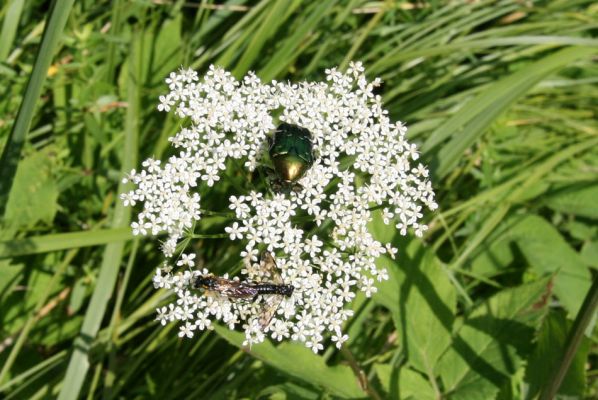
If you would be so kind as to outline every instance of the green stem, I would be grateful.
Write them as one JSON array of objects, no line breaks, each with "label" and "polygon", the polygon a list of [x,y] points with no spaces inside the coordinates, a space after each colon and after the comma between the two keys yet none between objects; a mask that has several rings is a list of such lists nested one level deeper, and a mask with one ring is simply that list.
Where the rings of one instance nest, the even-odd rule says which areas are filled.
[{"label": "green stem", "polygon": [[231,218],[236,219],[236,217],[235,213],[231,212],[221,212],[208,210],[200,209],[200,212],[202,216],[213,216]]},{"label": "green stem", "polygon": [[190,238],[197,239],[216,239],[225,238],[229,236],[230,235],[226,233],[223,233],[219,234],[193,234],[189,236]]},{"label": "green stem", "polygon": [[382,398],[368,380],[363,370],[362,370],[353,354],[347,346],[343,345],[340,351],[343,356],[347,361],[349,365],[354,373],[363,391],[367,393],[369,397],[375,400],[381,400]]},{"label": "green stem", "polygon": [[539,400],[550,400],[554,399],[562,382],[565,377],[581,343],[582,339],[587,328],[595,313],[598,302],[598,274],[594,279],[593,283],[575,320],[568,337],[562,358],[555,365],[552,373],[540,395]]}]

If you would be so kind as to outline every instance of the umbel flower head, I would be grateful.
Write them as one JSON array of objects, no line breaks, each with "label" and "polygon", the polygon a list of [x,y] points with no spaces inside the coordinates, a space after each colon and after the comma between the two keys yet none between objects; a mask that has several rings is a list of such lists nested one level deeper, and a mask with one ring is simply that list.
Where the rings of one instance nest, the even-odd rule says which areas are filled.
[{"label": "umbel flower head", "polygon": [[[406,127],[400,122],[391,122],[374,88],[380,81],[367,82],[361,63],[352,63],[345,73],[332,69],[326,70],[326,82],[264,83],[252,72],[239,81],[226,71],[213,65],[202,79],[192,69],[172,73],[166,81],[171,91],[160,98],[159,111],[175,112],[184,127],[170,140],[177,152],[164,163],[153,159],[144,160],[141,172],[132,171],[126,179],[133,182],[135,189],[120,196],[127,205],[141,203],[142,209],[132,227],[135,234],[168,234],[161,250],[169,260],[154,275],[155,288],[166,288],[175,294],[176,300],[158,310],[158,320],[164,323],[180,320],[180,336],[192,337],[195,331],[210,328],[213,320],[219,320],[233,329],[239,325],[245,330],[246,344],[260,343],[267,335],[276,340],[290,339],[303,342],[315,352],[323,348],[323,342],[328,336],[339,348],[348,337],[342,332],[343,324],[353,314],[348,305],[359,290],[369,296],[376,291],[375,282],[387,279],[387,271],[376,266],[376,259],[385,253],[394,258],[397,249],[374,238],[367,228],[375,210],[381,210],[383,223],[393,225],[404,236],[410,228],[420,237],[428,227],[420,222],[423,205],[432,210],[437,207],[426,167],[419,163],[416,147],[405,139]],[[202,197],[207,200],[216,187],[230,177],[230,168],[241,169],[247,178],[245,185],[234,185],[227,197],[218,200],[232,214],[225,231],[232,244],[239,240],[239,260],[245,259],[245,266],[235,278],[242,282],[269,282],[259,261],[261,252],[268,250],[274,257],[283,281],[295,288],[291,296],[283,299],[267,326],[260,326],[258,320],[269,295],[251,301],[242,301],[192,288],[196,279],[209,273],[207,269],[197,270],[193,254],[182,253],[174,257],[181,240],[190,236],[202,217]],[[276,127],[283,122],[310,130],[315,161],[299,181],[299,190],[276,192],[265,180],[253,179],[272,163],[268,155],[268,141]]]}]

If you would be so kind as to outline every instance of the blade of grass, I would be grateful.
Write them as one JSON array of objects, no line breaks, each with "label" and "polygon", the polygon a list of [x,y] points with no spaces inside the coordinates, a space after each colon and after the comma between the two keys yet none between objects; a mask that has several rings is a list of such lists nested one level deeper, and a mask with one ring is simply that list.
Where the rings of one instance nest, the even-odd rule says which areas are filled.
[{"label": "blade of grass", "polygon": [[124,227],[94,231],[89,231],[55,234],[39,236],[0,242],[0,259],[41,253],[69,249],[77,247],[84,247],[93,246],[133,239],[133,235],[129,226]]},{"label": "blade of grass", "polygon": [[279,26],[285,22],[284,16],[288,17],[287,10],[291,7],[296,7],[298,3],[292,2],[287,2],[287,0],[276,1],[269,10],[263,21],[257,30],[253,35],[244,52],[232,73],[238,78],[242,77],[249,69],[266,43],[276,32]]},{"label": "blade of grass", "polygon": [[0,387],[0,393],[6,393],[8,389],[16,385],[21,384],[29,378],[34,377],[38,374],[42,374],[55,367],[65,359],[68,351],[63,350],[38,363],[31,368],[27,370],[16,376],[10,380]]},{"label": "blade of grass", "polygon": [[108,354],[108,368],[104,378],[103,391],[105,399],[112,398],[112,390],[116,379],[117,361],[116,344],[119,339],[119,334],[118,327],[122,320],[121,309],[131,273],[139,246],[139,240],[134,240],[127,264],[124,276],[118,291],[115,304],[112,315],[110,324],[107,330],[110,337],[106,351]]},{"label": "blade of grass", "polygon": [[393,7],[393,1],[386,0],[384,4],[380,8],[380,9],[370,20],[366,26],[362,30],[357,38],[353,43],[351,47],[341,63],[339,67],[340,70],[345,71],[349,63],[353,58],[358,50],[364,42],[367,37],[374,28],[380,21],[386,12]]},{"label": "blade of grass", "polygon": [[445,177],[458,162],[464,151],[479,138],[493,121],[519,98],[548,75],[559,69],[564,67],[581,58],[586,58],[596,53],[598,49],[585,47],[568,47],[546,57],[493,84],[473,99],[445,123],[435,130],[421,148],[422,152],[428,153],[445,139],[453,136],[449,142],[441,147],[436,156],[433,164],[435,164],[434,172],[437,178]]},{"label": "blade of grass", "polygon": [[290,37],[286,38],[284,45],[271,57],[269,62],[261,69],[258,75],[266,82],[274,78],[298,57],[300,53],[297,50],[308,33],[316,27],[323,17],[327,14],[327,10],[334,4],[334,1],[328,0],[318,4],[314,2],[314,7],[313,11],[293,33]]},{"label": "blade of grass", "polygon": [[14,0],[11,2],[6,4],[7,9],[0,34],[0,52],[0,62],[5,62],[9,53],[13,43],[19,24],[23,7],[25,2],[24,0]]},{"label": "blade of grass", "polygon": [[459,51],[463,51],[498,47],[522,45],[563,46],[598,47],[598,40],[578,37],[558,36],[518,36],[516,37],[497,38],[476,40],[460,40],[454,43],[439,45],[435,44],[433,47],[404,51],[388,60],[379,61],[372,65],[371,70],[378,74],[387,65],[396,65],[397,63],[416,59],[422,57],[429,57],[455,53]]},{"label": "blade of grass", "polygon": [[[78,398],[90,365],[88,357],[92,342],[96,337],[106,310],[108,301],[112,295],[120,266],[125,242],[121,241],[107,245],[104,252],[96,287],[86,312],[85,318],[79,335],[74,342],[73,350],[59,396],[60,400],[74,399]],[[129,73],[127,81],[127,89],[128,105],[125,124],[125,140],[122,156],[122,170],[123,174],[134,168],[137,163],[139,133],[140,91],[139,87],[141,74],[141,34],[138,32],[133,35],[131,56],[129,62]],[[125,207],[119,200],[114,208],[113,227],[120,228],[128,225],[130,218],[130,209]],[[121,182],[118,188],[118,193],[123,193],[128,185]]]},{"label": "blade of grass", "polygon": [[1,385],[11,368],[27,338],[29,333],[35,324],[41,317],[40,312],[45,305],[48,298],[61,278],[64,272],[71,262],[77,253],[79,249],[72,249],[66,256],[54,273],[50,281],[46,286],[43,294],[39,299],[34,310],[30,315],[23,327],[16,342],[13,347],[0,372],[0,383]]},{"label": "blade of grass", "polygon": [[41,43],[29,81],[15,121],[4,148],[0,161],[0,216],[4,216],[8,197],[11,189],[22,148],[29,130],[37,102],[57,45],[62,33],[72,7],[74,0],[54,1],[51,8],[49,20],[43,35]]}]

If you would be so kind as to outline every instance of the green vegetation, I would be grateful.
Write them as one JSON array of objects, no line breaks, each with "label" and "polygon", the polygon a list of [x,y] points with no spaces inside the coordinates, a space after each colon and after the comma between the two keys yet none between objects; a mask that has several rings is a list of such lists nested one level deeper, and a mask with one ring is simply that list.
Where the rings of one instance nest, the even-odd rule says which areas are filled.
[{"label": "green vegetation", "polygon": [[[594,328],[596,298],[582,306],[598,270],[598,146],[598,6],[591,0],[515,1],[394,1],[334,0],[194,1],[61,1],[50,9],[44,1],[7,0],[0,8],[0,138],[2,145],[0,188],[0,397],[8,399],[73,398],[227,399],[232,398],[312,399],[323,398],[503,399],[548,397],[557,376],[563,378],[558,395],[573,398],[598,398],[598,334]],[[424,239],[402,237],[380,222],[370,226],[379,238],[392,239],[399,252],[397,261],[382,257],[391,275],[372,299],[357,296],[346,349],[331,347],[318,356],[299,344],[264,344],[243,350],[241,334],[221,327],[188,340],[178,339],[176,326],[155,323],[155,308],[165,301],[165,293],[154,289],[150,277],[162,260],[155,239],[132,239],[129,212],[118,199],[121,176],[149,156],[165,159],[171,150],[167,139],[180,128],[176,120],[156,111],[159,95],[167,91],[164,78],[183,65],[203,72],[214,62],[240,76],[253,69],[264,80],[320,80],[326,68],[347,65],[350,60],[363,60],[369,78],[380,77],[385,81],[380,91],[392,119],[404,121],[432,171],[440,211],[426,215],[431,227]],[[193,248],[204,265],[223,272],[236,263],[240,246],[224,238],[197,240]],[[223,233],[222,223],[216,215],[205,222],[206,230]],[[580,344],[566,359],[572,363],[561,362],[566,345]],[[205,203],[218,202],[218,191]]]}]

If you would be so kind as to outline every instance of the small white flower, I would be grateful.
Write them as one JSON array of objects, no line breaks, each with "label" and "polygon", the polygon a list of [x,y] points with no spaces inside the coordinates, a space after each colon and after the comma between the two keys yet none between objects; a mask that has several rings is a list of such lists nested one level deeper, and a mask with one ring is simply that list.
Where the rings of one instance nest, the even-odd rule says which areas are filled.
[{"label": "small white flower", "polygon": [[336,347],[340,350],[342,346],[342,344],[348,340],[349,336],[345,334],[343,334],[339,329],[333,336],[332,334],[331,340],[336,343]]},{"label": "small white flower", "polygon": [[[421,220],[424,207],[434,211],[437,207],[427,168],[418,161],[417,147],[406,140],[406,128],[401,122],[392,122],[374,90],[381,80],[367,81],[362,63],[351,63],[345,73],[333,68],[326,70],[326,82],[305,82],[298,84],[279,82],[263,83],[252,73],[237,81],[231,73],[211,65],[203,79],[192,69],[170,74],[166,81],[170,92],[159,97],[158,110],[173,113],[185,125],[169,140],[175,150],[168,160],[145,159],[139,172],[134,170],[123,179],[134,187],[119,196],[125,205],[143,207],[131,227],[135,235],[166,234],[161,249],[167,258],[173,257],[180,242],[201,227],[222,225],[196,223],[211,213],[202,211],[202,194],[207,196],[219,216],[232,216],[222,224],[228,239],[242,243],[239,257],[247,260],[237,280],[270,282],[275,278],[258,263],[261,250],[266,249],[275,255],[278,271],[284,282],[296,288],[291,297],[282,300],[266,330],[259,325],[261,306],[272,295],[260,295],[259,301],[238,301],[219,294],[194,290],[193,285],[199,275],[207,275],[209,270],[195,271],[195,254],[181,254],[178,261],[170,261],[155,273],[153,280],[154,287],[170,291],[176,297],[168,306],[159,308],[157,320],[162,324],[174,321],[181,323],[179,337],[192,337],[196,330],[212,329],[212,322],[217,320],[233,329],[240,326],[245,332],[245,346],[260,343],[268,336],[278,341],[290,338],[302,342],[315,352],[321,351],[328,336],[339,349],[348,338],[341,330],[353,313],[348,305],[360,290],[368,296],[376,292],[376,283],[388,279],[388,271],[377,267],[376,260],[385,254],[394,259],[398,251],[391,244],[377,241],[368,229],[374,217],[381,214],[382,221],[404,235],[410,231],[421,237],[428,228]],[[301,190],[273,194],[264,178],[264,167],[272,167],[268,154],[268,139],[281,121],[310,130],[315,161],[299,182]],[[226,193],[222,200],[214,197]],[[220,189],[222,180],[228,183]]]},{"label": "small white flower", "polygon": [[185,324],[181,326],[179,332],[178,336],[182,338],[183,337],[185,336],[189,338],[192,338],[194,334],[194,330],[196,329],[196,325],[189,322],[186,322]]},{"label": "small white flower", "polygon": [[195,266],[195,262],[194,260],[196,256],[196,254],[192,253],[190,254],[181,254],[181,259],[177,261],[177,266],[184,266],[193,267]]},{"label": "small white flower", "polygon": [[168,308],[166,307],[162,307],[158,309],[157,310],[158,316],[157,314],[156,320],[160,322],[162,324],[161,325],[165,326],[169,320],[169,315]]},{"label": "small white flower", "polygon": [[226,227],[224,232],[228,233],[231,240],[239,240],[243,238],[243,233],[248,229],[245,227],[239,227],[239,226],[238,222],[234,222],[232,226],[230,227]]}]

